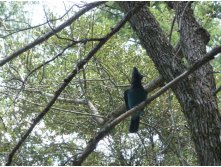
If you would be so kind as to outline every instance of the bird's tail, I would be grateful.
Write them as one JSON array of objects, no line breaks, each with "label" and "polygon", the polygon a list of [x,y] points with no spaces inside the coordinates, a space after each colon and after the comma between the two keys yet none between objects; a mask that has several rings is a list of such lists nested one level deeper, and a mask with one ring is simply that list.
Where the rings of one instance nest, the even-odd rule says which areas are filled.
[{"label": "bird's tail", "polygon": [[132,116],[129,130],[130,133],[136,133],[137,132],[139,128],[140,116]]}]

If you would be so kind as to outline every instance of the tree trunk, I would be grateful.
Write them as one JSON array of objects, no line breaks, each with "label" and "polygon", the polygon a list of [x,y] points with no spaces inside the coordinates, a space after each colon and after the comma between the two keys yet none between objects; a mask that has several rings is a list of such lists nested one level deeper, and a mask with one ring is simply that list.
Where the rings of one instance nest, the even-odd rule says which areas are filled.
[{"label": "tree trunk", "polygon": [[[212,67],[208,63],[188,77],[188,78],[174,86],[172,89],[178,99],[183,111],[189,125],[192,136],[198,157],[199,165],[221,165],[221,121],[216,98],[213,94],[215,90],[215,83],[212,71]],[[147,53],[154,63],[159,72],[164,78],[164,80],[168,82],[183,72],[186,68],[178,57],[153,15],[149,11],[146,6],[144,7],[130,19],[130,23],[136,33]],[[206,50],[206,44],[208,41],[208,34],[196,21],[193,15],[190,2],[174,2],[172,5],[176,11],[178,20],[180,25],[180,40],[183,53],[189,64],[196,62],[202,57],[205,56]],[[118,2],[124,12],[129,11],[135,4],[141,2]]]}]

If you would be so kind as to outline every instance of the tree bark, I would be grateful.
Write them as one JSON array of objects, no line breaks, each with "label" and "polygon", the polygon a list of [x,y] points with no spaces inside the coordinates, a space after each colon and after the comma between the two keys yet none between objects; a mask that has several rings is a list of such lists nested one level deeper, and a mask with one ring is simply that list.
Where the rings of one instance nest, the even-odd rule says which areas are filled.
[{"label": "tree bark", "polygon": [[[188,123],[192,136],[197,154],[198,155],[199,165],[221,165],[221,122],[216,97],[214,94],[215,88],[215,82],[210,64],[208,63],[181,82],[176,85],[172,89],[178,99]],[[144,7],[129,20],[132,27],[137,34],[140,40],[142,45],[154,63],[159,72],[163,77],[166,82],[168,82],[183,72],[186,68],[179,58],[177,57],[173,48],[154,17],[146,7]],[[176,11],[180,26],[180,36],[181,48],[185,57],[190,65],[193,64],[206,55],[206,44],[209,38],[207,33],[195,20],[191,7],[191,3],[187,2],[173,2],[173,6]],[[126,12],[132,7],[139,2],[118,2],[123,11]]]}]

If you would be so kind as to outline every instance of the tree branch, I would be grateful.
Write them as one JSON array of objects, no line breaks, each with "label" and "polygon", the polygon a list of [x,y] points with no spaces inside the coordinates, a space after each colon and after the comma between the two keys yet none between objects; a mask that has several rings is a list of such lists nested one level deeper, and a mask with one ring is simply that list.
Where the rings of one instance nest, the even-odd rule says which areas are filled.
[{"label": "tree branch", "polygon": [[52,36],[59,32],[63,29],[71,24],[76,20],[82,15],[88,11],[104,3],[107,3],[104,1],[97,1],[99,2],[94,2],[89,4],[84,8],[78,12],[73,16],[65,22],[59,26],[54,29],[54,30],[49,32],[42,36],[38,38],[34,41],[30,43],[22,48],[12,53],[10,56],[6,57],[0,61],[0,66],[2,66],[8,62],[15,58],[21,54],[32,48],[41,43],[45,41]]},{"label": "tree branch", "polygon": [[93,117],[96,122],[100,125],[104,124],[104,119],[100,117],[98,117],[96,116],[100,114],[99,113],[97,109],[93,104],[92,102],[88,100],[87,103],[89,108],[94,116]]},{"label": "tree branch", "polygon": [[143,6],[143,4],[134,8],[128,12],[125,16],[112,30],[112,31],[103,38],[88,54],[85,58],[78,62],[75,69],[65,78],[63,83],[61,85],[57,90],[54,95],[54,96],[44,109],[33,121],[33,122],[14,148],[12,150],[9,154],[8,159],[6,163],[7,166],[11,165],[13,157],[16,152],[24,142],[26,139],[30,134],[34,128],[41,120],[50,109],[57,99],[61,93],[71,81],[79,71],[97,52],[110,38],[120,30],[133,15],[136,12]]},{"label": "tree branch", "polygon": [[218,87],[214,93],[215,96],[220,90],[221,92],[221,86],[219,86],[219,89]]},{"label": "tree branch", "polygon": [[90,153],[92,153],[99,141],[105,137],[115,126],[128,117],[134,113],[145,107],[148,104],[161,95],[165,92],[170,88],[174,86],[180,81],[182,80],[189,75],[211,60],[219,53],[221,53],[221,46],[218,46],[206,54],[204,58],[203,58],[197,62],[187,70],[183,73],[168,83],[159,90],[153,95],[142,102],[140,104],[129,110],[125,113],[121,115],[115,119],[111,122],[107,123],[95,136],[95,137],[91,139],[85,149],[80,155],[80,156],[76,158],[73,162],[73,165],[81,165],[85,159],[89,156]]}]

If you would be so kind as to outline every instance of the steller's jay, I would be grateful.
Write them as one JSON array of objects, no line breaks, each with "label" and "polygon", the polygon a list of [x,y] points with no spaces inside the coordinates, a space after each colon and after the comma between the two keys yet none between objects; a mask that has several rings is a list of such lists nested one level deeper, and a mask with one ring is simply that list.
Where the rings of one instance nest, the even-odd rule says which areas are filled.
[{"label": "steller's jay", "polygon": [[[146,100],[147,96],[147,92],[143,87],[141,81],[143,77],[144,76],[140,74],[136,67],[133,68],[131,83],[131,87],[124,92],[124,98],[127,110],[131,109],[132,108],[140,103],[145,100]],[[140,119],[140,116],[143,112],[143,110],[137,112],[133,114],[132,114],[130,126],[129,131],[130,133],[134,133],[138,131]]]}]

